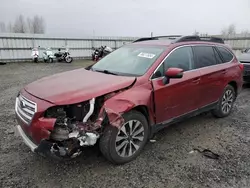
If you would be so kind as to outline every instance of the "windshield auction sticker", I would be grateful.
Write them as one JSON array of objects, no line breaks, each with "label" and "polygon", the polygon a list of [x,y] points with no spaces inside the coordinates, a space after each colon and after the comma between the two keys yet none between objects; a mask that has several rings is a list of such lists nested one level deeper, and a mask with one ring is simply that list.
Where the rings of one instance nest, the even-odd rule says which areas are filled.
[{"label": "windshield auction sticker", "polygon": [[156,56],[154,55],[156,54],[153,54],[141,52],[141,53],[138,54],[139,57],[142,57],[151,59]]}]

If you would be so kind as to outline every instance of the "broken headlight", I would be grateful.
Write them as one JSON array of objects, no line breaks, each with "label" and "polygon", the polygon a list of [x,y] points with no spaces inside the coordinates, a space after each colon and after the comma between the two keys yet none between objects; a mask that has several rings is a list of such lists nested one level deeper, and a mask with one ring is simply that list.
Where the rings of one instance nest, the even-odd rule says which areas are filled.
[{"label": "broken headlight", "polygon": [[45,115],[43,115],[47,118],[55,118],[62,117],[66,117],[66,113],[64,107],[60,106],[56,106],[52,107],[46,110]]}]

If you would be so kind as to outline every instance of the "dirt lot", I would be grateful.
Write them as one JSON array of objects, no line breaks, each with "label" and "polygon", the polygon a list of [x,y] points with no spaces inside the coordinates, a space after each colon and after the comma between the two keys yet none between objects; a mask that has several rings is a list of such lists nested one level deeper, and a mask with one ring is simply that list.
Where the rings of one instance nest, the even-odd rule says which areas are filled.
[{"label": "dirt lot", "polygon": [[[156,142],[152,143],[148,143],[142,154],[134,161],[128,164],[121,166],[115,166],[106,161],[102,155],[98,152],[98,147],[88,148],[80,158],[66,163],[52,162],[30,152],[29,148],[22,142],[20,138],[15,136],[13,132],[13,127],[16,123],[14,113],[14,103],[17,92],[26,84],[44,76],[85,66],[86,62],[78,62],[71,64],[57,63],[53,64],[15,63],[0,66],[0,176],[0,187],[38,187],[44,188],[49,187],[53,188],[66,187],[135,187],[151,187],[149,188],[172,187],[216,187],[220,188],[229,187],[250,187],[250,130],[249,126],[250,118],[250,88],[245,87],[238,99],[233,112],[230,117],[223,119],[215,119],[209,114],[205,114],[195,117],[177,125],[172,126],[158,133],[155,138]],[[208,158],[197,152],[192,152],[194,148],[209,149],[221,156],[218,160]]]}]

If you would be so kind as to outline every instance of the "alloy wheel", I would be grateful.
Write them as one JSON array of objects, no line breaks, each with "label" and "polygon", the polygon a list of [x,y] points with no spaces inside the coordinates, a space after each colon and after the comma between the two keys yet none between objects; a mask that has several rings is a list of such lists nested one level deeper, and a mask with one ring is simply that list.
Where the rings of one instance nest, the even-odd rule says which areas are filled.
[{"label": "alloy wheel", "polygon": [[223,96],[221,106],[222,104],[222,112],[225,114],[229,113],[233,105],[234,97],[233,91],[231,90],[227,90],[224,94]]},{"label": "alloy wheel", "polygon": [[141,122],[137,120],[130,120],[123,125],[119,131],[116,137],[116,141],[115,146],[116,144],[116,150],[117,154],[121,157],[130,157],[134,154],[136,153],[136,152],[140,147],[144,139],[144,128]]}]

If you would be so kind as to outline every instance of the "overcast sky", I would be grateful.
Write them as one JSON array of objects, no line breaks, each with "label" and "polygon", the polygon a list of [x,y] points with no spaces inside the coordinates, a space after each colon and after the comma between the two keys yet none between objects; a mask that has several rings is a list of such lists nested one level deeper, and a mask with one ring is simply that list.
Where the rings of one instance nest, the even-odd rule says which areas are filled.
[{"label": "overcast sky", "polygon": [[222,28],[230,24],[235,24],[238,32],[248,29],[250,32],[250,0],[0,0],[0,20],[5,22],[14,21],[15,17],[22,13],[25,16],[32,16],[36,14],[43,16],[46,22],[46,33],[50,35],[71,36],[89,36],[94,34],[100,36],[149,36],[151,31],[156,35],[183,34],[191,34],[196,30],[202,33],[215,34],[220,34]]}]

